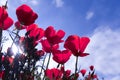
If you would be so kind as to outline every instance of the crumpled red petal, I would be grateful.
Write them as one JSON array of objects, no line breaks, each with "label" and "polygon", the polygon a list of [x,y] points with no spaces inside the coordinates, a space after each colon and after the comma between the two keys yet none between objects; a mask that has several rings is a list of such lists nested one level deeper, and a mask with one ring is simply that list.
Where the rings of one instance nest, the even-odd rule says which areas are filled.
[{"label": "crumpled red petal", "polygon": [[57,51],[53,51],[53,61],[54,59],[57,63],[62,64],[66,63],[66,62],[70,59],[71,53],[69,50],[65,50],[61,51],[59,50],[55,50]]}]

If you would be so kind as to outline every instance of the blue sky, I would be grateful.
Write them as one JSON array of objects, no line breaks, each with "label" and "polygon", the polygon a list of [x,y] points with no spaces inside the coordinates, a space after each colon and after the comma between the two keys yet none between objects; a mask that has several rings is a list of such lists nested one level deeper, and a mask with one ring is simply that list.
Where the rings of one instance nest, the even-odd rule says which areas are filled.
[{"label": "blue sky", "polygon": [[[45,29],[46,28],[50,25],[52,25],[56,28],[54,29],[62,29],[66,32],[66,36],[73,34],[76,34],[80,36],[89,36],[91,39],[91,41],[86,50],[86,51],[90,53],[91,55],[85,58],[80,59],[80,64],[84,67],[82,68],[87,67],[92,64],[95,65],[97,73],[105,78],[105,80],[120,80],[120,68],[119,70],[120,63],[119,65],[120,57],[120,49],[119,51],[120,45],[120,37],[119,39],[120,31],[120,1],[118,0],[70,0],[72,1],[68,0],[8,0],[8,11],[10,16],[16,20],[15,9],[22,4],[27,4],[32,7],[34,11],[38,13],[39,17],[36,22],[39,26]],[[4,4],[6,0],[0,0],[0,4]],[[71,58],[71,61],[74,61],[74,58]]]}]

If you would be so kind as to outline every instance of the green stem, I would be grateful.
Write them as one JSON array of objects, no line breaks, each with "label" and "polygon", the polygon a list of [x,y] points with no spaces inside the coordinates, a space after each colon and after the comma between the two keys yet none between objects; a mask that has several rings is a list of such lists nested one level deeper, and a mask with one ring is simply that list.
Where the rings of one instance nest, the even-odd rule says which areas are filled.
[{"label": "green stem", "polygon": [[75,75],[77,73],[77,69],[78,61],[78,55],[76,58],[75,69]]},{"label": "green stem", "polygon": [[[49,56],[47,64],[46,69],[47,70],[50,62],[51,54],[50,52],[49,55]],[[43,79],[44,80],[45,78],[45,73]]]},{"label": "green stem", "polygon": [[48,61],[46,68],[47,71],[50,61],[51,55],[51,54],[50,52],[49,56]]},{"label": "green stem", "polygon": [[0,50],[1,52],[1,48],[2,38],[2,29],[0,29]]},{"label": "green stem", "polygon": [[19,31],[20,30],[17,30],[15,38],[14,38],[12,43],[11,46],[12,47],[14,43],[16,38],[18,37]]},{"label": "green stem", "polygon": [[42,65],[40,73],[40,77],[41,76],[43,68],[45,61],[47,54],[46,54],[44,59]]}]

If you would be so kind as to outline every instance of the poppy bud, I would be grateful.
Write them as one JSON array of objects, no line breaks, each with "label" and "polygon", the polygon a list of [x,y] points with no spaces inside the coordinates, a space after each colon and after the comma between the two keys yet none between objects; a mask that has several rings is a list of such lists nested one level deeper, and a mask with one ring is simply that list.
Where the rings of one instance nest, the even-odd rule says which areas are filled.
[{"label": "poppy bud", "polygon": [[26,28],[27,27],[19,23],[21,22],[17,21],[16,23],[15,21],[15,25],[16,29],[21,30]]},{"label": "poppy bud", "polygon": [[92,71],[94,70],[94,66],[92,64],[90,67],[91,72]]},{"label": "poppy bud", "polygon": [[80,71],[83,77],[85,75],[86,71],[86,69],[84,69],[80,70]]}]

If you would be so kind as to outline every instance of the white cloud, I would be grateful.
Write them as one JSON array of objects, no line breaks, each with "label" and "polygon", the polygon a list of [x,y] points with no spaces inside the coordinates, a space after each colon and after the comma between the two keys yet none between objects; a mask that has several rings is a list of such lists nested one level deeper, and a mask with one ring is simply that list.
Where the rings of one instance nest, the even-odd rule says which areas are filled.
[{"label": "white cloud", "polygon": [[62,7],[64,3],[63,0],[53,0],[53,4],[57,5],[55,6],[58,7]]},{"label": "white cloud", "polygon": [[22,3],[30,3],[32,5],[38,5],[38,1],[40,0],[29,0],[31,1],[27,0],[21,0]]},{"label": "white cloud", "polygon": [[[78,67],[88,69],[90,65],[94,65],[95,67],[96,73],[100,76],[100,80],[103,76],[105,80],[110,80],[108,79],[115,80],[120,80],[120,68],[119,70],[120,63],[119,65],[120,59],[120,36],[119,38],[120,33],[120,29],[116,30],[113,30],[106,26],[102,26],[104,27],[100,27],[96,29],[93,33],[90,38],[91,39],[90,43],[86,49],[86,51],[84,51],[90,53],[90,55],[86,57],[81,58],[80,56],[79,59],[79,63]],[[75,57],[73,56],[71,56],[71,59],[64,65],[66,65],[65,68],[67,69],[71,69],[74,73],[75,65],[74,67],[75,63]],[[49,67],[52,68],[52,67],[56,67],[55,62],[53,61],[51,62]]]},{"label": "white cloud", "polygon": [[86,20],[90,20],[94,15],[94,12],[90,12],[92,11],[86,13]]},{"label": "white cloud", "polygon": [[108,27],[104,28],[106,27],[104,25],[103,27],[96,29],[94,33],[91,37],[91,41],[86,51],[91,53],[91,55],[85,58],[87,59],[86,62],[88,62],[84,65],[90,64],[88,65],[92,64],[96,67],[96,71],[100,72],[104,75],[106,76],[110,75],[114,75],[116,76],[120,74],[120,70],[119,68],[120,64],[119,63],[120,59],[120,55],[119,50],[120,52],[119,48],[120,50],[120,39],[119,34],[120,36],[120,32],[119,30],[117,31],[118,30],[113,30]]},{"label": "white cloud", "polygon": [[7,0],[0,0],[0,6],[5,5]]},{"label": "white cloud", "polygon": [[[97,28],[91,36],[91,38],[90,36],[91,40],[90,43],[86,49],[85,53],[86,52],[89,52],[90,54],[89,56],[82,58],[80,56],[79,61],[79,65],[78,67],[84,68],[88,69],[90,65],[94,65],[96,70],[96,71],[101,78],[103,77],[106,79],[104,80],[109,80],[109,78],[110,76],[112,80],[120,80],[120,67],[119,69],[120,63],[119,65],[120,59],[120,39],[119,34],[120,36],[120,32],[119,28],[118,30],[113,30],[108,27],[104,26],[103,27]],[[70,61],[66,64],[67,67],[65,68],[72,68],[70,69],[74,70],[75,58],[72,56]]]},{"label": "white cloud", "polygon": [[21,0],[21,2],[27,2],[27,0]]},{"label": "white cloud", "polygon": [[32,0],[29,2],[33,5],[38,5],[38,1],[36,0]]},{"label": "white cloud", "polygon": [[120,75],[118,76],[117,76],[111,79],[112,80],[120,80]]}]

